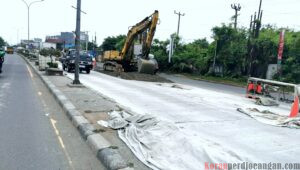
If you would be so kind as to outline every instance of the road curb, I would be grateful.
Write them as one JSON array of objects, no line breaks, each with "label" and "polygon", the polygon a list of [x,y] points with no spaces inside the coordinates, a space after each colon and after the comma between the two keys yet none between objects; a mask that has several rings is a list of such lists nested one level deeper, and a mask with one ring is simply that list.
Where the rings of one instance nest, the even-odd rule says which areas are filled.
[{"label": "road curb", "polygon": [[[102,135],[96,134],[95,134],[88,136],[87,141],[87,142],[92,149],[95,154],[97,154],[100,149],[102,149],[106,148],[111,147],[111,145]],[[100,141],[102,142],[99,142]]]},{"label": "road curb", "polygon": [[49,80],[46,76],[42,75],[32,63],[22,55],[18,54],[20,56],[24,59],[27,64],[31,67],[46,86],[50,92],[58,102],[63,109],[68,118],[72,121],[72,123],[78,130],[82,137],[87,143],[91,149],[96,155],[96,156],[108,170],[119,170],[126,169],[133,170],[133,168],[129,167],[127,162],[123,159],[118,150],[110,148],[112,145],[100,134],[94,132],[94,127],[90,124],[88,120],[81,115],[81,114],[66,96]]},{"label": "road curb", "polygon": [[97,158],[101,160],[101,161],[108,169],[113,170],[118,170],[126,168],[130,168],[128,167],[128,163],[127,165],[124,160],[120,155],[116,149],[108,148],[103,148],[105,149],[100,149],[97,154]]}]

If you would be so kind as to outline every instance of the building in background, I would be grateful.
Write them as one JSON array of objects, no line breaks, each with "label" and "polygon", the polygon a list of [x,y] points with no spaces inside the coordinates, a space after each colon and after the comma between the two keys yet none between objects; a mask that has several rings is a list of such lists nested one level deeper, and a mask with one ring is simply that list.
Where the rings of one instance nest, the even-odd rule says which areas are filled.
[{"label": "building in background", "polygon": [[80,40],[83,42],[81,43],[85,42],[88,42],[89,41],[89,37],[87,33],[85,32],[81,32],[80,35]]},{"label": "building in background", "polygon": [[63,47],[63,42],[60,35],[56,35],[54,36],[46,36],[45,43],[48,43],[55,44],[55,48],[58,49],[62,49]]},{"label": "building in background", "polygon": [[40,49],[41,47],[42,39],[38,38],[35,38],[32,40],[27,41],[29,40],[21,40],[21,46],[31,49]]},{"label": "building in background", "polygon": [[[61,50],[66,48],[69,49],[74,49],[75,47],[75,39],[76,37],[74,32],[61,32],[60,35],[46,36],[45,38],[45,42],[40,38],[35,38],[32,40],[21,40],[20,45],[25,48],[32,49],[51,48],[59,49]],[[85,32],[81,32],[80,39],[81,39],[82,49],[85,49],[89,41],[89,37],[87,33]]]},{"label": "building in background", "polygon": [[38,38],[34,38],[33,40],[32,47],[35,49],[40,49],[41,47],[42,39]]},{"label": "building in background", "polygon": [[[54,43],[56,43],[58,49],[62,49],[66,48],[70,49],[71,48],[75,48],[75,39],[76,37],[74,32],[61,32],[61,34],[59,35],[50,36],[46,36],[46,38],[45,42]],[[88,34],[84,32],[81,32],[80,38],[82,42],[83,45],[86,46],[84,45],[88,42],[89,38]]]},{"label": "building in background", "polygon": [[26,47],[31,46],[32,43],[33,45],[33,40],[28,40],[30,41],[26,40],[21,40],[21,46],[28,48]]},{"label": "building in background", "polygon": [[64,48],[75,48],[75,34],[72,32],[61,32],[61,33],[60,37],[63,43]]},{"label": "building in background", "polygon": [[46,48],[50,49],[49,48],[57,49],[57,44],[56,43],[46,42],[42,42],[41,45],[41,49]]}]

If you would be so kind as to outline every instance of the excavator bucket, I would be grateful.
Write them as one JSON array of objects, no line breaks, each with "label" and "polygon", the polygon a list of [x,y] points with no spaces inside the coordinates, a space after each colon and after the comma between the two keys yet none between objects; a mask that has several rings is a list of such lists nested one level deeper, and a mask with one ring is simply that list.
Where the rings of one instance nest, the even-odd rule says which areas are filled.
[{"label": "excavator bucket", "polygon": [[155,59],[148,60],[140,58],[138,61],[138,71],[139,73],[150,74],[155,74],[158,68],[158,67],[157,63]]}]

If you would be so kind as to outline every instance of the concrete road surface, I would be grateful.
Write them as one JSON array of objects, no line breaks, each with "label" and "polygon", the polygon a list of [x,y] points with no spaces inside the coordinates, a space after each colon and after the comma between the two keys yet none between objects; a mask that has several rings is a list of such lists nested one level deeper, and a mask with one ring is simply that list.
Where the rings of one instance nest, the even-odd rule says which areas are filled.
[{"label": "concrete road surface", "polygon": [[194,80],[184,77],[186,76],[170,74],[161,73],[160,76],[168,79],[176,83],[183,84],[196,87],[208,89],[209,90],[213,90],[218,92],[222,92],[229,93],[236,95],[242,95],[244,96],[246,91],[245,88],[234,86],[222,84],[217,83],[213,83],[204,81]]},{"label": "concrete road surface", "polygon": [[[178,83],[168,83],[146,82],[125,80],[92,71],[90,75],[84,74],[80,74],[80,81],[85,85],[117,102],[122,107],[134,113],[143,114],[149,114],[163,121],[171,123],[173,128],[176,128],[179,135],[168,135],[169,139],[160,144],[164,145],[163,149],[169,151],[152,157],[150,159],[159,158],[161,164],[166,163],[165,168],[172,164],[172,169],[179,169],[183,166],[188,167],[184,169],[203,169],[205,162],[213,163],[236,162],[258,162],[263,163],[267,162],[282,163],[299,163],[298,155],[300,154],[299,143],[296,139],[300,137],[300,133],[299,129],[292,129],[273,126],[258,121],[236,110],[239,108],[255,108],[259,110],[268,110],[272,112],[288,116],[290,107],[283,108],[279,107],[269,107],[256,105],[254,100],[248,99],[244,97],[244,89],[229,86],[179,79],[174,82]],[[68,73],[69,78],[74,78],[73,74]],[[151,139],[154,145],[158,140]],[[155,148],[155,146],[146,146],[149,148]],[[160,139],[166,136],[159,136]],[[193,159],[199,161],[189,161]],[[177,167],[174,163],[174,162],[178,163]],[[155,151],[153,153],[160,153]]]},{"label": "concrete road surface", "polygon": [[73,126],[54,99],[37,76],[33,73],[20,56],[16,55],[6,55],[3,72],[0,76],[0,159],[0,169],[31,169],[49,169],[53,170],[64,169],[84,169],[88,170],[105,169],[96,158],[85,142],[81,138],[78,132]]}]

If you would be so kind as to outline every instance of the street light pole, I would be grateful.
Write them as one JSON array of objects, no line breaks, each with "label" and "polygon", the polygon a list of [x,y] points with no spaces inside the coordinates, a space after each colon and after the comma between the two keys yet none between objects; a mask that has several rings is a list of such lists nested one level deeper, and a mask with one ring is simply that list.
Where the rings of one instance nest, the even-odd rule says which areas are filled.
[{"label": "street light pole", "polygon": [[30,33],[30,9],[31,5],[35,3],[44,1],[45,0],[34,1],[29,4],[24,0],[21,0],[26,4],[27,8],[28,12],[27,10],[28,16],[28,47],[29,47]]},{"label": "street light pole", "polygon": [[[27,22],[28,30],[28,40],[27,38],[28,42],[27,40],[28,45],[28,49],[29,49],[29,45],[30,35],[30,11],[29,13],[30,9],[30,6],[26,7],[29,9],[27,9],[28,13],[28,24]],[[22,1],[26,2],[24,0]]]}]

